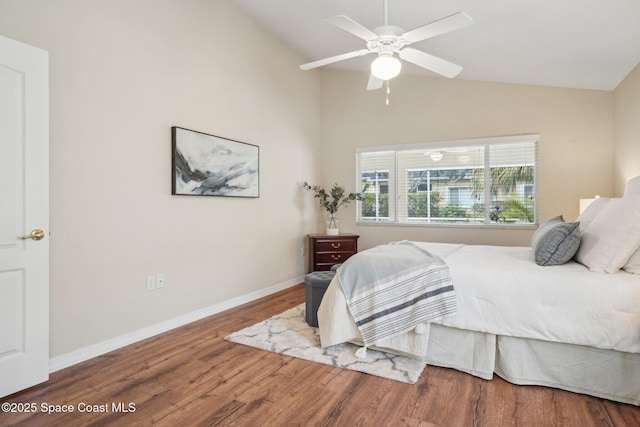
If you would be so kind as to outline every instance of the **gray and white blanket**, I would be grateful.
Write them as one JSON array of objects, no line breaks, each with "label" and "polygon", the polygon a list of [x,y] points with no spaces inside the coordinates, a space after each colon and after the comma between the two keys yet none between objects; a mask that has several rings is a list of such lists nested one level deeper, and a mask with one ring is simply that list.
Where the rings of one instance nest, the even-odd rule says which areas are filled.
[{"label": "gray and white blanket", "polygon": [[426,322],[436,321],[456,312],[456,297],[448,266],[442,259],[408,241],[401,241],[375,247],[356,254],[347,260],[337,271],[348,308],[363,338],[364,346],[371,346],[383,340],[412,330]]}]

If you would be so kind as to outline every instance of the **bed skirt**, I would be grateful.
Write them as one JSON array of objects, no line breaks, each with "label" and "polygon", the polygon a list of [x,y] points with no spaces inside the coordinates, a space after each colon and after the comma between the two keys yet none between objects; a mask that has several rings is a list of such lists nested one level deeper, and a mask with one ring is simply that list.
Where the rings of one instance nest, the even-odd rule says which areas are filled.
[{"label": "bed skirt", "polygon": [[[383,345],[377,345],[373,348],[422,360],[431,365],[452,368],[485,379],[492,379],[495,373],[509,382],[520,385],[541,385],[640,406],[640,354],[601,349],[585,346],[532,339],[511,337],[463,329],[431,323],[425,334],[418,334],[413,331],[386,340]],[[362,341],[357,328],[348,311],[340,286],[332,282],[324,296],[318,311],[319,331],[323,346],[350,341],[362,346]]]},{"label": "bed skirt", "polygon": [[427,364],[456,369],[486,379],[491,379],[494,372],[509,382],[520,385],[541,385],[640,406],[640,354],[621,352],[577,345],[495,335],[432,324],[428,343]]}]

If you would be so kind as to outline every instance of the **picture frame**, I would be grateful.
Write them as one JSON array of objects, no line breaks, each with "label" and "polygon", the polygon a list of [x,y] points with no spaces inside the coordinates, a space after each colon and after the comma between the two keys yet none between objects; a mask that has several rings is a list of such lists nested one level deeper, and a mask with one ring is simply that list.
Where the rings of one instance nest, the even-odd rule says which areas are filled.
[{"label": "picture frame", "polygon": [[171,128],[172,140],[172,195],[211,196],[259,198],[259,146],[180,127],[174,126]]}]

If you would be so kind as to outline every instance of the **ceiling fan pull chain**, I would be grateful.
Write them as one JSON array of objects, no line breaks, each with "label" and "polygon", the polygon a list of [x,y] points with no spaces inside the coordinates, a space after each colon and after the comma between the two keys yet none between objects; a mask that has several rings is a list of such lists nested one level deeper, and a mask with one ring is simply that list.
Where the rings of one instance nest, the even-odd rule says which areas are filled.
[{"label": "ceiling fan pull chain", "polygon": [[388,107],[389,103],[390,87],[390,85],[388,79],[386,82],[386,104]]}]

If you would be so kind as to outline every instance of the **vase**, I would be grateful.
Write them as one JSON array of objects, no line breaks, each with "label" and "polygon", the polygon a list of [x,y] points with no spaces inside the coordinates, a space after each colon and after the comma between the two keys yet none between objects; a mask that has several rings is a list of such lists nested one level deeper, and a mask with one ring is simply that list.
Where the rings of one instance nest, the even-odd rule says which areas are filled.
[{"label": "vase", "polygon": [[326,234],[329,235],[338,235],[339,233],[339,226],[338,228],[339,221],[335,218],[335,214],[331,213],[330,214],[326,224]]}]

